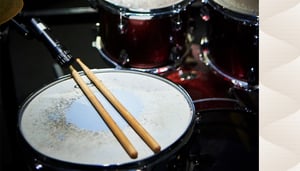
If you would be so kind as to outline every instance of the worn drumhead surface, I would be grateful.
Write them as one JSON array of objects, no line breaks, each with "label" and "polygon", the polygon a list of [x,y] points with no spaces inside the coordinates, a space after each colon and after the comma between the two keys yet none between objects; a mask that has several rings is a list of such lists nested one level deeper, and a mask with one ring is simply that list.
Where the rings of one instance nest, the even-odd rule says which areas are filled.
[{"label": "worn drumhead surface", "polygon": [[108,2],[117,6],[119,6],[127,8],[138,11],[144,11],[154,9],[156,9],[168,7],[178,3],[185,0],[105,0]]},{"label": "worn drumhead surface", "polygon": [[258,11],[259,9],[258,4],[259,6],[258,0],[212,0],[216,3],[222,6],[223,7],[239,13],[254,16],[258,16]]},{"label": "worn drumhead surface", "polygon": [[[131,159],[124,150],[82,92],[73,79],[68,77],[64,79],[57,81],[47,86],[34,94],[23,106],[20,113],[20,132],[31,147],[43,155],[52,158],[63,161],[79,164],[101,165],[122,164],[148,158],[154,154],[148,147],[101,94],[100,94],[92,84],[89,85],[104,106],[127,136],[138,151],[138,159]],[[102,70],[97,70],[96,75],[106,86],[133,115],[156,140],[160,144],[163,151],[171,145],[178,141],[190,126],[192,122],[194,114],[194,109],[189,96],[180,88],[162,78],[152,75],[138,72],[109,70],[104,69]],[[88,78],[81,76],[88,82]]]}]

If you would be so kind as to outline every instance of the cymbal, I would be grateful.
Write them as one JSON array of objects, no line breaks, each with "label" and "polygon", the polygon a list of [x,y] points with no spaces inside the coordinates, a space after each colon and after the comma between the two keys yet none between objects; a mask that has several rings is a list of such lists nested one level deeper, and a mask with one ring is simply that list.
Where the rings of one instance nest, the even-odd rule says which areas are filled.
[{"label": "cymbal", "polygon": [[23,1],[24,0],[0,0],[0,25],[6,22],[17,15],[22,9],[24,4]]}]

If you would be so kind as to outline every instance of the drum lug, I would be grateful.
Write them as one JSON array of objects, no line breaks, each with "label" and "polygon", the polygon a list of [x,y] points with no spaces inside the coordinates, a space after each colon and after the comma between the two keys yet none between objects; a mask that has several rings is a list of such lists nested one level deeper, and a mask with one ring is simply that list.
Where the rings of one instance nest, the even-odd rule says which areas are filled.
[{"label": "drum lug", "polygon": [[127,65],[130,61],[129,56],[125,49],[122,49],[119,56],[119,60],[120,60],[122,65],[125,66],[126,66],[126,63]]},{"label": "drum lug", "polygon": [[178,31],[182,30],[183,21],[182,20],[180,16],[180,12],[182,9],[180,8],[182,8],[180,5],[175,7],[174,6],[173,13],[176,14],[175,18],[172,19],[172,28],[174,31]]},{"label": "drum lug", "polygon": [[119,25],[118,24],[119,33],[121,34],[125,34],[127,30],[127,25],[123,22],[121,21]]},{"label": "drum lug", "polygon": [[177,46],[172,47],[170,54],[169,59],[175,63],[180,63],[182,59],[181,55],[180,57],[180,52],[182,49],[182,47],[181,47],[177,45]]},{"label": "drum lug", "polygon": [[182,30],[182,26],[183,22],[179,14],[178,13],[176,18],[172,20],[172,28],[174,31],[178,31]]},{"label": "drum lug", "polygon": [[43,166],[37,159],[34,159],[34,168],[37,170],[43,170],[44,167]]},{"label": "drum lug", "polygon": [[127,23],[123,18],[125,15],[125,11],[124,13],[122,9],[120,9],[120,23],[118,25],[118,29],[120,34],[125,34],[127,31]]},{"label": "drum lug", "polygon": [[208,7],[206,5],[202,5],[200,9],[200,15],[202,20],[205,21],[209,21],[210,20],[210,16]]},{"label": "drum lug", "polygon": [[257,70],[253,67],[251,67],[248,72],[248,86],[251,88],[256,86],[257,84],[258,86],[258,74]]},{"label": "drum lug", "polygon": [[253,36],[253,46],[259,46],[259,37],[258,33],[258,31],[259,33],[258,28],[256,28],[255,33]]}]

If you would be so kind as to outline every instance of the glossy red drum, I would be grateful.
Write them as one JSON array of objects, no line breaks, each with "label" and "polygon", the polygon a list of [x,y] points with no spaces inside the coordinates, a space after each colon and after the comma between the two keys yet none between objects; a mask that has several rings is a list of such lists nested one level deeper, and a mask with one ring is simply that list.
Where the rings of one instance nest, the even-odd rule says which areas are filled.
[{"label": "glossy red drum", "polygon": [[153,1],[145,0],[140,0],[136,1],[130,0],[123,1],[117,0],[98,0],[97,5],[99,9],[99,23],[100,21],[99,35],[101,38],[101,53],[107,60],[116,65],[127,68],[148,69],[158,68],[167,66],[176,67],[185,53],[186,49],[185,34],[188,8],[192,0],[157,0]]},{"label": "glossy red drum", "polygon": [[237,99],[232,96],[230,90],[232,86],[230,83],[225,81],[221,78],[215,75],[204,63],[198,62],[189,62],[184,61],[182,65],[175,70],[162,73],[161,75],[164,77],[181,86],[186,90],[191,97],[195,106],[196,111],[199,112],[214,110],[241,109],[242,107]]},{"label": "glossy red drum", "polygon": [[251,85],[256,85],[258,81],[258,29],[258,0],[228,0],[208,0],[203,9],[201,14],[203,19],[207,22],[206,35],[202,37],[201,43],[202,49],[202,60],[216,73],[224,79],[229,81],[234,85],[238,87],[247,88]]}]

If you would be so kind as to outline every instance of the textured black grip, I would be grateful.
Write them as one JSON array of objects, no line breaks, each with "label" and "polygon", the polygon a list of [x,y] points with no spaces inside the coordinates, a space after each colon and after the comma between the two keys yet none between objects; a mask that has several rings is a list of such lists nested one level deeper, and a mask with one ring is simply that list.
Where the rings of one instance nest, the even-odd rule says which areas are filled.
[{"label": "textured black grip", "polygon": [[50,30],[42,21],[38,19],[32,18],[30,21],[30,23],[34,32],[37,34],[40,39],[46,46],[49,50],[52,55],[59,64],[64,67],[67,66],[69,66],[74,60],[70,52],[70,50],[66,49],[60,42],[51,35]]}]

